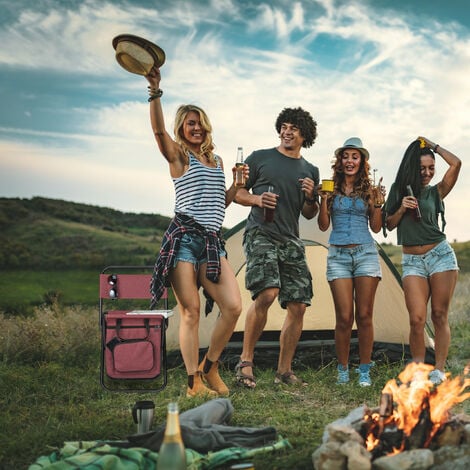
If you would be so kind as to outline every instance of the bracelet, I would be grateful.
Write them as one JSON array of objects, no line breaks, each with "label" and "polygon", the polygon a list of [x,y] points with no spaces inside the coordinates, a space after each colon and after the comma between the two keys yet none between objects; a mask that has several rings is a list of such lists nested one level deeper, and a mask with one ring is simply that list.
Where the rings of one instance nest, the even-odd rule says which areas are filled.
[{"label": "bracelet", "polygon": [[150,102],[155,99],[158,98],[160,98],[163,94],[163,90],[159,89],[151,88],[153,87],[148,87],[149,91],[149,95],[148,102]]},{"label": "bracelet", "polygon": [[436,152],[439,146],[439,144],[436,144],[433,149],[434,152]]},{"label": "bracelet", "polygon": [[382,205],[378,205],[374,204],[374,208],[382,208]]},{"label": "bracelet", "polygon": [[314,205],[316,201],[316,199],[314,198],[310,199],[310,198],[305,197],[305,202],[309,205]]}]

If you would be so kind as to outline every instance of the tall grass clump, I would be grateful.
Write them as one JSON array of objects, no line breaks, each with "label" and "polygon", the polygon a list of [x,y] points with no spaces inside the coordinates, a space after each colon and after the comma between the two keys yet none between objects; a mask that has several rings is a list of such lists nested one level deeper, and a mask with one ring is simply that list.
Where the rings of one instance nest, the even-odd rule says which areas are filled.
[{"label": "tall grass clump", "polygon": [[98,360],[99,348],[99,333],[98,316],[95,309],[80,306],[66,307],[60,306],[56,301],[51,304],[36,307],[32,316],[12,316],[0,313],[0,360],[4,365],[19,364],[30,364],[48,362],[53,362],[63,365],[80,365],[84,366]]}]

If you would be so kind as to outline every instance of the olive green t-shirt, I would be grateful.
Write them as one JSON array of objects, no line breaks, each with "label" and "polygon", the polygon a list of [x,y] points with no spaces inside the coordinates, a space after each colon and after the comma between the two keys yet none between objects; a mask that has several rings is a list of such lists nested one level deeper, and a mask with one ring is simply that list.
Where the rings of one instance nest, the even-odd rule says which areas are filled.
[{"label": "olive green t-shirt", "polygon": [[433,186],[428,186],[423,189],[418,200],[419,207],[421,214],[421,219],[419,222],[415,215],[415,211],[407,210],[403,216],[397,228],[397,243],[400,245],[405,245],[409,246],[430,244],[442,241],[446,238],[445,234],[440,230],[438,223],[438,219],[440,196],[438,192],[437,185]]}]

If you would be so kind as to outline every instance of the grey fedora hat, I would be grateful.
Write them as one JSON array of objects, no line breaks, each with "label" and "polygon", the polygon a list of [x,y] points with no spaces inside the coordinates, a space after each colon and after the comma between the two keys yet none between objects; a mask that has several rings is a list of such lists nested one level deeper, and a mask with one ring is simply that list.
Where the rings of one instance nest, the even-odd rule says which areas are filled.
[{"label": "grey fedora hat", "polygon": [[367,161],[369,158],[369,154],[368,150],[364,148],[361,139],[357,137],[350,137],[344,142],[343,146],[335,150],[335,156],[339,156],[337,155],[342,152],[344,149],[349,148],[358,149],[365,157]]}]

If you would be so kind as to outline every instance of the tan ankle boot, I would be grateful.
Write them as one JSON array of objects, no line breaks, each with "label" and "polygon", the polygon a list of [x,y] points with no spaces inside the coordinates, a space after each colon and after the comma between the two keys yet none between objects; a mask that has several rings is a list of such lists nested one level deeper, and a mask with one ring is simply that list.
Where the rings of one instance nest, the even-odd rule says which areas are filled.
[{"label": "tan ankle boot", "polygon": [[202,373],[198,370],[194,375],[194,379],[193,388],[187,387],[187,392],[186,396],[189,398],[193,397],[214,398],[218,397],[215,391],[208,388],[204,385],[202,378]]},{"label": "tan ankle boot", "polygon": [[202,372],[202,377],[212,390],[214,390],[218,395],[223,396],[229,396],[229,389],[223,381],[219,374],[218,369],[219,365],[219,361],[215,361],[206,375],[204,372],[204,366],[207,356],[204,357],[198,368],[198,370]]}]

